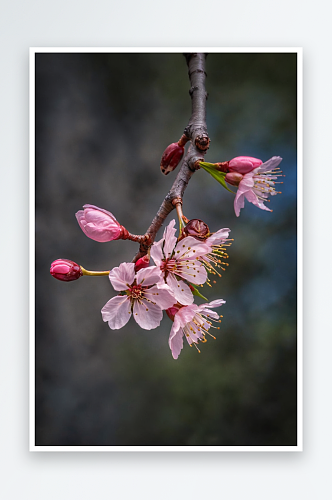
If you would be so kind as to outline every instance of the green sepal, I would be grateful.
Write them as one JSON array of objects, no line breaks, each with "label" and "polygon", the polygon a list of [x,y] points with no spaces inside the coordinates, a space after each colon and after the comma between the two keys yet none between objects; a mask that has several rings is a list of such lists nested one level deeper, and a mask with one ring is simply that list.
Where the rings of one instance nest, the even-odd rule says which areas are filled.
[{"label": "green sepal", "polygon": [[227,190],[233,194],[235,194],[226,184],[225,178],[226,174],[225,172],[221,172],[216,169],[215,165],[210,163],[204,162],[200,162],[199,165],[205,170]]},{"label": "green sepal", "polygon": [[190,288],[194,290],[192,290],[193,295],[195,295],[207,301],[208,301],[208,299],[200,293],[196,287],[191,284]]}]

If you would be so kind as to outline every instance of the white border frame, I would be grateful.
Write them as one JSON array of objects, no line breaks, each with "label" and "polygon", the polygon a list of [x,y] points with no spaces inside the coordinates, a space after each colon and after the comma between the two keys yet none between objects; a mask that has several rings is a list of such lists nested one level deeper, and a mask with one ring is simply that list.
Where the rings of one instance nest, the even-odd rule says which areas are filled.
[{"label": "white border frame", "polygon": [[[238,451],[242,452],[271,451],[283,452],[288,451],[303,451],[303,52],[302,47],[172,47],[30,47],[29,81],[30,115],[29,124],[30,128],[29,137],[29,216],[30,220],[29,231],[29,389],[29,451],[54,451],[58,452],[69,451],[75,452],[79,451],[102,452],[114,451],[163,452],[203,452]],[[297,346],[297,446],[291,446],[35,446],[35,439],[35,102],[35,53],[55,53],[99,53],[171,53],[194,52],[223,53],[297,53],[297,210]]]}]

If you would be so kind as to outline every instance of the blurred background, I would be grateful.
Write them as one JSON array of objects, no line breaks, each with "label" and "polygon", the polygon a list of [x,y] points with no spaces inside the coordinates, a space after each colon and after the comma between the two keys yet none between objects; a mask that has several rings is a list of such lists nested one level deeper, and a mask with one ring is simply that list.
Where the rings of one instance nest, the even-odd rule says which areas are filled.
[{"label": "blurred background", "polygon": [[[216,339],[200,345],[201,355],[186,344],[175,362],[167,344],[172,323],[165,314],[160,327],[150,331],[140,329],[132,318],[124,329],[113,331],[102,320],[100,310],[115,293],[107,277],[84,278],[68,283],[55,280],[49,273],[50,262],[58,258],[68,258],[91,270],[106,270],[132,260],[138,245],[129,241],[98,243],[85,237],[74,215],[86,202],[110,210],[131,233],[144,234],[175,178],[176,171],[165,178],[159,171],[160,158],[167,145],[179,139],[191,115],[190,86],[185,59],[181,54],[111,54],[39,53],[36,58],[36,446],[160,445],[279,446],[296,445],[296,376],[296,54],[210,54],[207,59],[207,123],[211,144],[205,161],[225,161],[240,155],[255,156],[265,161],[273,155],[284,157],[281,165],[285,178],[279,195],[271,199],[272,214],[247,203],[237,219],[233,207],[234,197],[202,170],[193,176],[185,193],[183,210],[186,217],[203,219],[213,231],[229,226],[234,241],[229,251],[229,268],[212,288],[204,287],[203,292],[209,299],[223,298],[227,303],[218,310],[224,317]],[[176,216],[174,211],[165,223]]]}]

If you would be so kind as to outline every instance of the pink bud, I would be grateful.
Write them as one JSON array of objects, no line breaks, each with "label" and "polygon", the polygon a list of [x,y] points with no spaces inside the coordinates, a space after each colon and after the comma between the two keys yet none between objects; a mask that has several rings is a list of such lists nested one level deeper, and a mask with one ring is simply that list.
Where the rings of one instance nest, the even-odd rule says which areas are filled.
[{"label": "pink bud", "polygon": [[240,156],[235,158],[233,158],[230,162],[229,160],[228,168],[229,172],[237,172],[243,174],[249,173],[250,172],[261,165],[262,161],[259,159],[251,157],[245,156]]},{"label": "pink bud", "polygon": [[92,205],[87,204],[83,206],[84,210],[80,210],[75,214],[80,227],[87,237],[99,242],[106,242],[118,239],[126,239],[128,232],[124,227],[120,225],[112,213],[108,212],[108,211]]},{"label": "pink bud", "polygon": [[209,228],[207,224],[203,221],[199,219],[191,219],[182,230],[183,236],[191,236],[199,240],[205,240],[210,234]]},{"label": "pink bud", "polygon": [[240,173],[234,172],[230,172],[226,174],[225,178],[226,182],[233,186],[238,186],[244,176]]},{"label": "pink bud", "polygon": [[162,156],[160,166],[162,173],[166,175],[175,169],[181,160],[183,156],[184,152],[184,147],[176,143],[171,143],[165,150]]},{"label": "pink bud", "polygon": [[166,312],[169,318],[173,321],[174,321],[174,317],[175,315],[183,306],[177,303],[178,304],[175,304],[171,307],[166,310]]},{"label": "pink bud", "polygon": [[147,255],[144,256],[136,261],[135,266],[135,272],[137,272],[141,269],[148,267],[149,267],[150,261],[150,257]]},{"label": "pink bud", "polygon": [[51,263],[50,272],[53,277],[60,280],[65,281],[71,281],[76,280],[82,276],[84,276],[80,266],[76,263],[70,260],[66,259],[58,259]]}]

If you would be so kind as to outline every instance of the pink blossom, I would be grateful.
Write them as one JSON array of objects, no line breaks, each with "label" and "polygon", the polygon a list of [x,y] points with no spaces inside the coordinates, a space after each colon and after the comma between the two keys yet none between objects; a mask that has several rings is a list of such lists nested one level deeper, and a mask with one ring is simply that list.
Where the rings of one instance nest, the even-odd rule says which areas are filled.
[{"label": "pink blossom", "polygon": [[[244,206],[244,200],[245,198],[259,208],[263,210],[272,211],[264,205],[264,202],[268,201],[268,195],[272,196],[278,194],[274,187],[278,178],[282,173],[276,168],[282,160],[282,158],[277,156],[271,158],[266,162],[255,168],[247,173],[243,173],[243,177],[240,181],[234,202],[234,209],[237,217],[240,215],[240,211]],[[227,180],[227,174],[226,176],[226,182]]]},{"label": "pink blossom", "polygon": [[80,278],[83,274],[81,267],[73,261],[66,259],[58,259],[51,263],[50,273],[53,277],[59,280],[64,281],[72,281]]},{"label": "pink blossom", "polygon": [[147,255],[144,256],[138,259],[135,263],[135,272],[139,271],[139,270],[144,268],[149,267],[150,263],[150,257]]},{"label": "pink blossom", "polygon": [[[194,284],[204,284],[207,278],[207,273],[204,267],[199,261],[200,257],[210,252],[210,246],[203,242],[189,236],[177,242],[174,218],[165,229],[163,237],[159,242],[153,244],[151,248],[151,256],[157,267],[161,270],[163,278],[171,289],[176,300],[184,305],[192,304],[194,299],[191,291],[189,287],[183,280],[187,281]],[[176,276],[182,279],[177,280]]]},{"label": "pink blossom", "polygon": [[87,204],[83,206],[84,210],[80,210],[75,214],[79,225],[84,233],[90,238],[99,242],[106,242],[118,239],[125,238],[128,233],[126,229],[122,226],[119,223],[111,212],[92,205]]},{"label": "pink blossom", "polygon": [[195,304],[182,307],[177,311],[174,307],[171,310],[170,317],[174,315],[174,322],[170,333],[169,342],[169,346],[171,350],[173,358],[177,359],[183,347],[183,335],[190,346],[194,345],[197,349],[200,352],[196,345],[199,341],[206,342],[206,333],[214,338],[216,338],[208,332],[211,327],[212,329],[212,321],[219,321],[219,316],[216,312],[211,310],[211,308],[215,308],[220,306],[226,302],[222,298],[199,306]]},{"label": "pink blossom", "polygon": [[[230,246],[231,242],[228,238],[230,230],[229,228],[223,228],[212,234],[207,238],[205,242],[210,247],[210,251],[205,255],[201,256],[199,260],[203,264],[206,269],[208,273],[215,275],[221,276],[219,269],[225,270],[224,266],[228,266],[228,263],[225,263],[224,260],[228,259],[228,255],[226,251],[226,246]],[[210,279],[207,279],[207,283],[209,283]]]},{"label": "pink blossom", "polygon": [[170,307],[176,302],[169,288],[166,284],[160,284],[161,273],[160,269],[155,266],[151,266],[140,270],[135,274],[135,263],[123,263],[118,267],[114,268],[110,273],[109,278],[114,289],[117,291],[125,292],[125,294],[116,296],[109,300],[101,310],[103,321],[108,322],[110,329],[119,329],[126,325],[132,315],[141,328],[149,330],[159,326],[163,315],[162,311]]},{"label": "pink blossom", "polygon": [[240,156],[235,158],[234,158],[228,162],[228,171],[231,172],[235,172],[243,174],[249,173],[250,172],[261,165],[262,165],[262,161],[259,159],[251,157],[245,156]]}]

